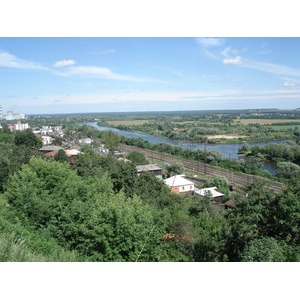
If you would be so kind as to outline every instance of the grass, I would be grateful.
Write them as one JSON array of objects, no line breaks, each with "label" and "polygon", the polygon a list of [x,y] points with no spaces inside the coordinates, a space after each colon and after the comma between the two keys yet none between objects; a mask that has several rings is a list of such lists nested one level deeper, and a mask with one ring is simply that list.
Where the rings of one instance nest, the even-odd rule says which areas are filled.
[{"label": "grass", "polygon": [[276,126],[269,126],[276,130],[280,131],[281,130],[285,130],[289,129],[294,130],[296,126],[297,127],[300,127],[300,125],[280,125]]},{"label": "grass", "polygon": [[299,122],[299,120],[293,119],[239,119],[234,121],[236,122],[234,123],[238,123],[243,125],[256,124],[264,125],[268,125],[276,123],[278,124],[279,123],[296,122]]}]

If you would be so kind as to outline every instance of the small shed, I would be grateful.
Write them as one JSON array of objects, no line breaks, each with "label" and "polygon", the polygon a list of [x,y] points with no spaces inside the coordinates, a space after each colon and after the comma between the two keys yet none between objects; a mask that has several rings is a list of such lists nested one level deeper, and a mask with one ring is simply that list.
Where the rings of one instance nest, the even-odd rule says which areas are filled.
[{"label": "small shed", "polygon": [[211,188],[195,189],[195,194],[203,197],[207,196],[213,198],[211,199],[215,201],[219,204],[221,204],[223,199],[224,194],[217,191],[217,187],[209,187]]},{"label": "small shed", "polygon": [[162,168],[155,164],[151,164],[147,165],[140,165],[136,166],[137,172],[139,177],[141,173],[145,172],[149,172],[153,173],[156,177],[162,180]]}]

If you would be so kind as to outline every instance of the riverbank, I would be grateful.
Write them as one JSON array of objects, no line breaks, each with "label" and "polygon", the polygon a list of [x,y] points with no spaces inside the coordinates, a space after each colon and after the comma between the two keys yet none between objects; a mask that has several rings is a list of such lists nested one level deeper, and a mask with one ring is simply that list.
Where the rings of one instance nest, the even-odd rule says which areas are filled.
[{"label": "riverbank", "polygon": [[[281,139],[268,138],[268,135],[260,139],[255,138],[251,138],[251,136],[244,135],[230,134],[224,134],[220,135],[213,135],[203,136],[203,143],[196,140],[189,139],[179,140],[184,142],[183,144],[192,146],[199,145],[205,145],[205,139],[207,139],[207,144],[231,144],[254,143],[261,143],[274,142],[283,140],[283,138]],[[160,134],[151,134],[140,131],[121,129],[117,128],[117,126],[108,126],[100,125],[96,122],[98,127],[108,128],[105,130],[111,130],[131,133],[135,133],[138,135],[142,135],[155,138],[168,140],[171,141],[176,141],[180,139],[172,139]]]}]

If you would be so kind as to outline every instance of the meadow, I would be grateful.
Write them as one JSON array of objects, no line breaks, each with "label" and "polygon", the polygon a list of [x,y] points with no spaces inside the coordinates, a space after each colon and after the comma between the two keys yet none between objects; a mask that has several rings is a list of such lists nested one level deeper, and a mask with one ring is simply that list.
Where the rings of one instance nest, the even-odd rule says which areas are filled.
[{"label": "meadow", "polygon": [[237,119],[233,122],[237,124],[247,125],[252,124],[267,125],[283,123],[292,122],[299,122],[299,120],[295,119],[296,120],[288,119],[289,120],[285,119]]}]

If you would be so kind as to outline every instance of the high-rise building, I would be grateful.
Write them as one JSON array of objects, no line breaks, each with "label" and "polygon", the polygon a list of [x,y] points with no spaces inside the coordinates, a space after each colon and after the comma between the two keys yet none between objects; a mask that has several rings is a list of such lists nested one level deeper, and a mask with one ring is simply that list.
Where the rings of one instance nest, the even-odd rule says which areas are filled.
[{"label": "high-rise building", "polygon": [[0,119],[4,118],[3,117],[2,112],[2,105],[0,105]]},{"label": "high-rise building", "polygon": [[13,111],[7,111],[6,120],[14,120],[14,118]]}]

